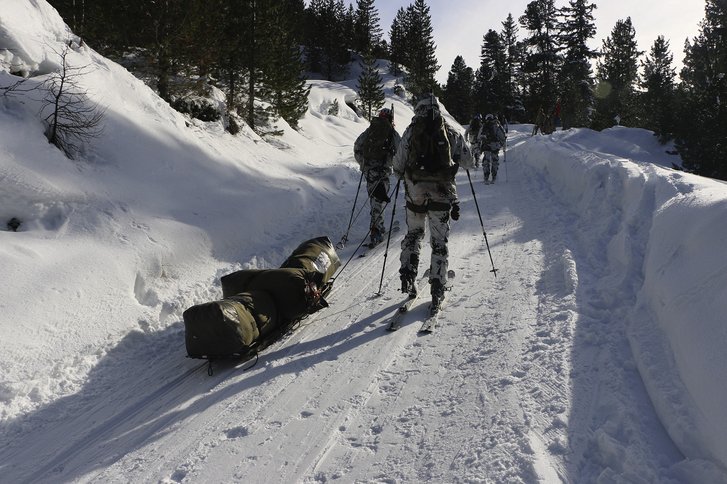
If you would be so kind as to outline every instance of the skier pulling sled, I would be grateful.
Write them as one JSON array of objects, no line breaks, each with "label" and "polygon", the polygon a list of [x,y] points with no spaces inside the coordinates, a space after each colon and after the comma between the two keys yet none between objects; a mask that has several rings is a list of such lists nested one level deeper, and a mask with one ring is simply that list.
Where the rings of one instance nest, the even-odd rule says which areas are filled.
[{"label": "skier pulling sled", "polygon": [[333,276],[340,266],[340,259],[328,237],[320,237],[303,242],[278,269],[248,270],[236,271],[221,278],[223,299],[192,306],[183,313],[186,349],[189,357],[206,359],[211,362],[222,359],[249,359],[289,330],[298,322],[328,305],[324,297],[332,290]]}]

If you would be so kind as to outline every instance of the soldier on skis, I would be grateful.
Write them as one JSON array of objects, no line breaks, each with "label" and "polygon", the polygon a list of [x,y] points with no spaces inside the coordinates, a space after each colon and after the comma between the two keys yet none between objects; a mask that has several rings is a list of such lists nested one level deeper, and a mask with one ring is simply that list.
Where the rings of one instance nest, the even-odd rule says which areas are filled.
[{"label": "soldier on skis", "polygon": [[433,95],[428,95],[416,105],[414,117],[404,133],[399,148],[394,157],[393,169],[396,176],[404,179],[405,189],[407,233],[402,243],[400,275],[402,292],[415,294],[417,289],[415,283],[418,270],[420,251],[427,219],[429,223],[430,241],[432,250],[429,279],[432,301],[431,312],[436,313],[440,308],[446,288],[448,268],[448,238],[450,227],[450,217],[454,220],[459,219],[459,207],[455,181],[455,175],[459,167],[469,169],[474,167],[474,159],[463,136],[446,124],[442,116],[439,103]]},{"label": "soldier on skis", "polygon": [[486,114],[480,135],[480,147],[483,154],[483,159],[482,163],[485,183],[489,183],[490,173],[492,176],[491,184],[495,182],[497,176],[499,165],[499,152],[504,145],[506,139],[506,135],[502,126],[496,117],[492,114]]},{"label": "soldier on skis", "polygon": [[477,113],[473,117],[465,132],[465,137],[471,147],[473,158],[474,158],[475,168],[479,167],[480,149],[480,132],[482,125],[482,118],[481,114]]},{"label": "soldier on skis", "polygon": [[397,151],[401,138],[394,128],[393,111],[388,108],[382,108],[377,117],[372,119],[370,125],[356,140],[354,146],[354,156],[366,178],[368,195],[370,200],[370,246],[378,245],[382,241],[385,230],[383,212],[386,205],[389,201],[388,193],[390,188],[389,176],[391,175],[393,155]]}]

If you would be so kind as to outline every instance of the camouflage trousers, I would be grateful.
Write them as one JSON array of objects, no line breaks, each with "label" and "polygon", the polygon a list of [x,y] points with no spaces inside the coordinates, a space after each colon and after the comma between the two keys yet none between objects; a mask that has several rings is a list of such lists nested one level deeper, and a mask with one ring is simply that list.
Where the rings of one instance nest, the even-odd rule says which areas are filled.
[{"label": "camouflage trousers", "polygon": [[484,177],[486,181],[487,180],[491,172],[493,179],[497,176],[499,165],[499,151],[489,151],[485,150],[482,162],[483,166]]},{"label": "camouflage trousers", "polygon": [[383,235],[385,232],[384,210],[388,202],[375,195],[388,194],[390,187],[389,175],[373,170],[366,173],[367,188],[370,204],[370,226],[371,234]]},{"label": "camouflage trousers", "polygon": [[479,147],[475,146],[473,146],[471,152],[472,150],[472,155],[474,159],[474,164],[475,168],[479,167],[480,163],[481,152]]},{"label": "camouflage trousers", "polygon": [[448,237],[450,229],[449,221],[450,217],[449,202],[436,202],[431,204],[436,210],[427,207],[429,202],[424,207],[414,205],[407,200],[406,218],[407,233],[402,242],[401,263],[400,274],[416,275],[418,271],[419,258],[427,220],[429,225],[431,250],[430,273],[429,280],[438,279],[444,286],[447,282],[448,260]]}]

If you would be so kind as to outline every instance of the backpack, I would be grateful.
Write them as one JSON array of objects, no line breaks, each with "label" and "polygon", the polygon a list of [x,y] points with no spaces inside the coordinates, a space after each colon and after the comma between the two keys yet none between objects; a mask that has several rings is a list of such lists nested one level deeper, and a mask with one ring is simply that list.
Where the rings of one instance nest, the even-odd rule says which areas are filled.
[{"label": "backpack", "polygon": [[376,117],[371,119],[371,124],[367,130],[368,134],[363,145],[363,155],[366,162],[386,160],[388,156],[392,156],[392,136],[394,128],[386,118]]},{"label": "backpack", "polygon": [[491,121],[493,122],[486,123],[482,131],[484,140],[483,144],[487,144],[491,147],[495,145],[501,148],[505,140],[504,136],[504,132],[500,124],[496,121]]},{"label": "backpack", "polygon": [[409,150],[406,162],[406,170],[409,177],[413,182],[424,181],[440,181],[453,179],[457,167],[452,160],[449,141],[444,121],[438,111],[430,110],[423,116],[418,115],[412,120]]}]

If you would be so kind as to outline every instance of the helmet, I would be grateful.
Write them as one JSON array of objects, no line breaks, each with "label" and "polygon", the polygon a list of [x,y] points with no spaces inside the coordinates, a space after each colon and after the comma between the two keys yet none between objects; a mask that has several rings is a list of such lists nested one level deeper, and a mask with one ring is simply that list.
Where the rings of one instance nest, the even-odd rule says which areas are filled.
[{"label": "helmet", "polygon": [[485,117],[485,121],[490,122],[494,121],[495,119],[494,115],[492,114],[487,114]]},{"label": "helmet", "polygon": [[482,118],[481,114],[478,113],[474,115],[473,119],[477,120],[481,120]]},{"label": "helmet", "polygon": [[389,122],[393,122],[393,112],[390,108],[384,108],[379,111],[378,116],[379,117],[387,119]]},{"label": "helmet", "polygon": [[436,111],[438,113],[440,110],[439,104],[437,98],[433,95],[428,95],[422,98],[417,104],[415,108],[415,113],[418,115],[423,115],[432,110]]}]

